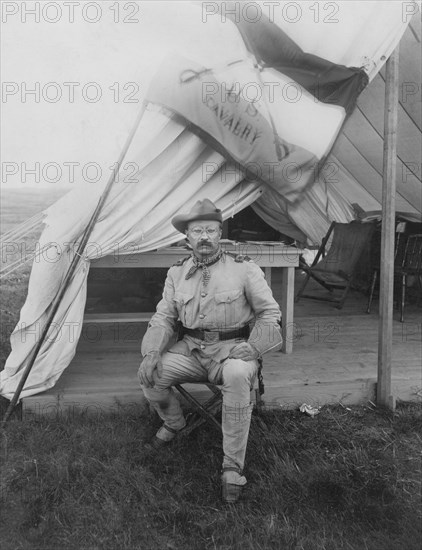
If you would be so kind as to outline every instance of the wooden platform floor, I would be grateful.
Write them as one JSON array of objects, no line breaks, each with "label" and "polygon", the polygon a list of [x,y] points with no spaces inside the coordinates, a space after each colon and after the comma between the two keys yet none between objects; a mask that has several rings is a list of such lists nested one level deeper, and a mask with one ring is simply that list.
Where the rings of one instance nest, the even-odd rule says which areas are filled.
[{"label": "wooden platform floor", "polygon": [[[293,354],[287,355],[277,351],[264,356],[265,404],[271,407],[293,408],[305,402],[314,406],[340,402],[344,405],[375,401],[377,370],[378,340],[378,299],[374,300],[371,314],[365,314],[367,297],[358,291],[351,291],[342,310],[337,310],[333,304],[306,299],[301,299],[295,306]],[[28,414],[45,414],[67,408],[88,409],[93,412],[116,409],[120,404],[139,403],[143,400],[136,376],[140,358],[140,343],[146,327],[145,323],[118,323],[113,322],[108,324],[89,323],[84,326],[75,357],[54,388],[23,400],[23,411]],[[404,324],[399,322],[398,310],[394,310],[392,375],[393,395],[400,400],[422,401],[422,352],[421,345],[422,327],[421,308],[415,304],[406,304]],[[280,291],[280,280],[276,273],[273,278],[273,291],[276,299]],[[304,274],[296,269],[296,290]],[[202,386],[195,386],[199,398],[203,393]]]}]

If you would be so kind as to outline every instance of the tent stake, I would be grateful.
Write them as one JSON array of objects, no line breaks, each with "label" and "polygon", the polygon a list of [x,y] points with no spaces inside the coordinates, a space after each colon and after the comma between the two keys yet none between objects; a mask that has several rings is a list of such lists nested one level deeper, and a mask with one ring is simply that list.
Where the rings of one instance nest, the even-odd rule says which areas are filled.
[{"label": "tent stake", "polygon": [[113,185],[121,165],[124,159],[146,109],[147,102],[144,102],[131,131],[122,150],[117,164],[118,168],[117,171],[113,171],[83,234],[81,241],[69,267],[63,282],[52,304],[45,326],[37,343],[29,359],[12,399],[9,404],[1,424],[4,426],[7,421],[10,417],[18,401],[23,388],[46,337],[49,329],[63,297],[67,289],[67,287],[79,264],[89,238],[95,225],[101,210],[108,196]]},{"label": "tent stake", "polygon": [[395,400],[391,388],[391,374],[393,319],[394,275],[394,248],[395,214],[396,174],[397,148],[398,87],[399,48],[397,47],[386,62],[386,69],[384,127],[383,172],[382,203],[382,221],[379,305],[378,359],[377,404],[395,410]]}]

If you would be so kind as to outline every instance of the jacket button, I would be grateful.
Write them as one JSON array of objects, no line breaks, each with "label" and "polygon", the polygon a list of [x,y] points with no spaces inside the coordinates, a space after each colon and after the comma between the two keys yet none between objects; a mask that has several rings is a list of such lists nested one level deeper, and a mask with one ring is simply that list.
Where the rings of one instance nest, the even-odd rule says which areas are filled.
[{"label": "jacket button", "polygon": [[201,297],[206,297],[206,293],[202,292],[201,295]]},{"label": "jacket button", "polygon": [[200,314],[199,317],[201,319],[202,319],[206,316],[204,314]]}]

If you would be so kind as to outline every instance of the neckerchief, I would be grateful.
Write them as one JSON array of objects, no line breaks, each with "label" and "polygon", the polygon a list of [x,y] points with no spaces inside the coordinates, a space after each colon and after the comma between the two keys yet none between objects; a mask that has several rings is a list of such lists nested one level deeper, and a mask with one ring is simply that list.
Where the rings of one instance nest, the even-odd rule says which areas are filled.
[{"label": "neckerchief", "polygon": [[186,280],[192,277],[198,269],[202,269],[203,283],[205,287],[207,285],[211,275],[208,266],[209,266],[219,261],[222,255],[222,251],[220,247],[212,256],[201,261],[192,253],[193,266],[189,270],[185,278]]}]

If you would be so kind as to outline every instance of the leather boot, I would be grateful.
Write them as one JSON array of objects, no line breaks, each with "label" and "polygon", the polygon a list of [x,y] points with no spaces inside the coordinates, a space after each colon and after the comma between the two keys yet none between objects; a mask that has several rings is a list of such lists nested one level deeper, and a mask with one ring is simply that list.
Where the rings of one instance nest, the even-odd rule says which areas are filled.
[{"label": "leather boot", "polygon": [[237,468],[231,467],[224,467],[222,471],[221,481],[222,483],[222,499],[225,503],[232,504],[236,503],[239,499],[241,495],[242,490],[244,486],[247,482],[245,477],[241,475],[241,471]]}]

